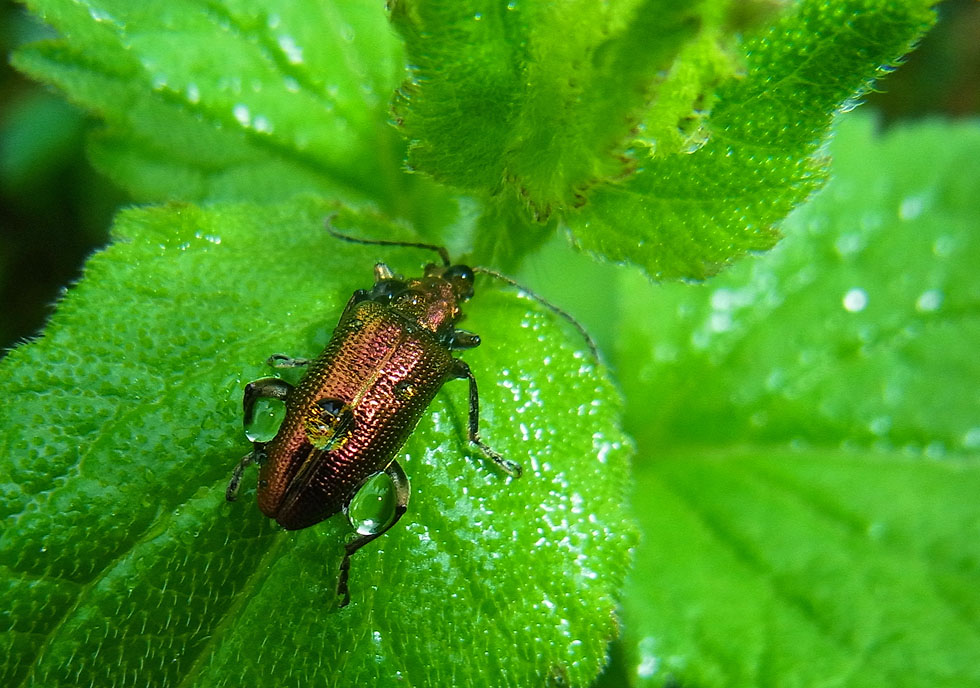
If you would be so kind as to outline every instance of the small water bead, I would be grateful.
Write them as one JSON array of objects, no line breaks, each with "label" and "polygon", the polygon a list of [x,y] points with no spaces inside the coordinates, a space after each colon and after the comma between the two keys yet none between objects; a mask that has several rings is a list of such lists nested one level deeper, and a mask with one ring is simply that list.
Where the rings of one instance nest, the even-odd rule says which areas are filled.
[{"label": "small water bead", "polygon": [[278,39],[278,43],[280,48],[286,56],[290,64],[295,65],[303,63],[303,49],[298,45],[293,37],[289,35],[281,35]]},{"label": "small water bead", "polygon": [[920,196],[911,196],[904,199],[901,203],[899,209],[899,218],[906,221],[916,219],[922,212],[924,208],[924,199]]},{"label": "small water bead", "polygon": [[943,299],[943,293],[937,289],[932,289],[924,292],[919,296],[916,302],[915,307],[917,311],[922,313],[931,312],[938,310],[942,303]]},{"label": "small water bead", "polygon": [[843,307],[849,312],[860,312],[868,305],[868,295],[862,288],[852,288],[843,296]]},{"label": "small water bead", "polygon": [[233,108],[233,116],[238,122],[244,126],[249,126],[251,121],[251,117],[249,109],[245,104],[236,104]]}]

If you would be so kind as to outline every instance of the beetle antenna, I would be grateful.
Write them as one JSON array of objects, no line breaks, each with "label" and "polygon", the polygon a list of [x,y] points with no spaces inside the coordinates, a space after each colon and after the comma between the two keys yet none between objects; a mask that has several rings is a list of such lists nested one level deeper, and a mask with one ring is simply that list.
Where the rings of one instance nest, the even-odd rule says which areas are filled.
[{"label": "beetle antenna", "polygon": [[471,269],[477,273],[481,273],[495,278],[515,287],[570,323],[576,328],[586,342],[594,358],[598,361],[599,357],[597,346],[582,324],[566,311],[550,302],[531,290],[509,277],[489,268],[476,266]]},{"label": "beetle antenna", "polygon": [[328,232],[334,237],[351,243],[355,243],[367,245],[379,245],[425,249],[438,253],[443,263],[443,267],[449,267],[451,264],[447,249],[441,246],[422,243],[375,239],[365,239],[352,236],[338,232],[332,225],[330,216],[325,220],[325,226]]}]

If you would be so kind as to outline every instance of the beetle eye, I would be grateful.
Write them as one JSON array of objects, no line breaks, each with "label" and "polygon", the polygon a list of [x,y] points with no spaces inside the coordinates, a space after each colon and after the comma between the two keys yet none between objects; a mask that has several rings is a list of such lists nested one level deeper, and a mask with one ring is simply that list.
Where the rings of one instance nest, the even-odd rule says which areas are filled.
[{"label": "beetle eye", "polygon": [[463,265],[453,265],[445,270],[443,274],[444,279],[451,280],[461,280],[468,283],[472,283],[474,279],[474,275],[473,271],[469,266]]}]

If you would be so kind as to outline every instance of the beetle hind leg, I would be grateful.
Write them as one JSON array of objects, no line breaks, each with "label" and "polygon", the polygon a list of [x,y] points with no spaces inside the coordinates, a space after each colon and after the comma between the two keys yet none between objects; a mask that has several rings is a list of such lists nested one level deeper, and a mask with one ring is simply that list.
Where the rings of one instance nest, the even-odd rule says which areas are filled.
[{"label": "beetle hind leg", "polygon": [[407,476],[397,461],[393,461],[384,471],[392,481],[395,492],[395,509],[393,517],[389,523],[376,532],[368,534],[361,534],[345,544],[345,553],[340,566],[337,588],[337,596],[341,598],[340,607],[346,607],[350,601],[350,593],[348,584],[351,556],[362,547],[390,530],[406,511],[410,495],[410,484]]}]

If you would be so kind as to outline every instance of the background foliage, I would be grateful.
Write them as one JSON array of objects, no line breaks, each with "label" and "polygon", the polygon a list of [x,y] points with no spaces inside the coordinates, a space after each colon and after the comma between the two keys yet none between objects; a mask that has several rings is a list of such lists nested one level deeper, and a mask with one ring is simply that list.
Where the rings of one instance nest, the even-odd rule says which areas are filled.
[{"label": "background foliage", "polygon": [[[12,99],[3,130],[4,193],[40,189],[4,213],[42,219],[75,194],[96,232],[120,198],[163,204],[120,214],[111,248],[93,258],[40,340],[6,357],[2,452],[5,684],[125,685],[327,680],[444,685],[589,684],[605,663],[604,647],[622,626],[605,685],[963,685],[977,682],[980,553],[977,549],[977,371],[976,188],[980,143],[975,124],[928,123],[880,132],[871,118],[839,117],[833,144],[824,146],[829,123],[903,54],[929,22],[928,3],[801,2],[780,9],[768,4],[574,3],[560,10],[531,3],[397,3],[389,20],[375,3],[124,3],[31,3],[63,38],[22,47],[16,65],[65,92],[101,122],[87,146],[104,179],[57,161],[80,145],[83,119],[54,95]],[[364,279],[377,251],[332,245],[318,224],[339,208],[341,224],[366,236],[421,234],[496,267],[522,270],[523,279],[582,317],[600,342],[608,368],[590,363],[574,333],[528,302],[483,284],[466,321],[487,343],[466,358],[480,374],[486,432],[528,472],[516,483],[462,458],[460,395],[447,387],[405,451],[415,493],[407,524],[355,564],[355,603],[339,615],[327,602],[344,527],[339,518],[297,535],[279,532],[247,501],[224,506],[221,486],[244,445],[236,430],[239,389],[271,352],[313,353],[329,335],[331,315]],[[776,243],[775,224],[829,178],[832,182],[777,227],[784,238],[772,252],[739,260]],[[705,283],[650,286],[648,276],[704,278],[736,264]],[[562,233],[590,253],[634,266],[600,264],[568,251]],[[636,443],[635,473],[628,477],[622,424]],[[612,370],[626,399],[622,408],[606,376]],[[384,255],[408,273],[417,258]],[[635,534],[635,574],[622,582]],[[624,512],[626,484],[632,484],[633,517]],[[945,36],[969,34],[961,20]]]}]

